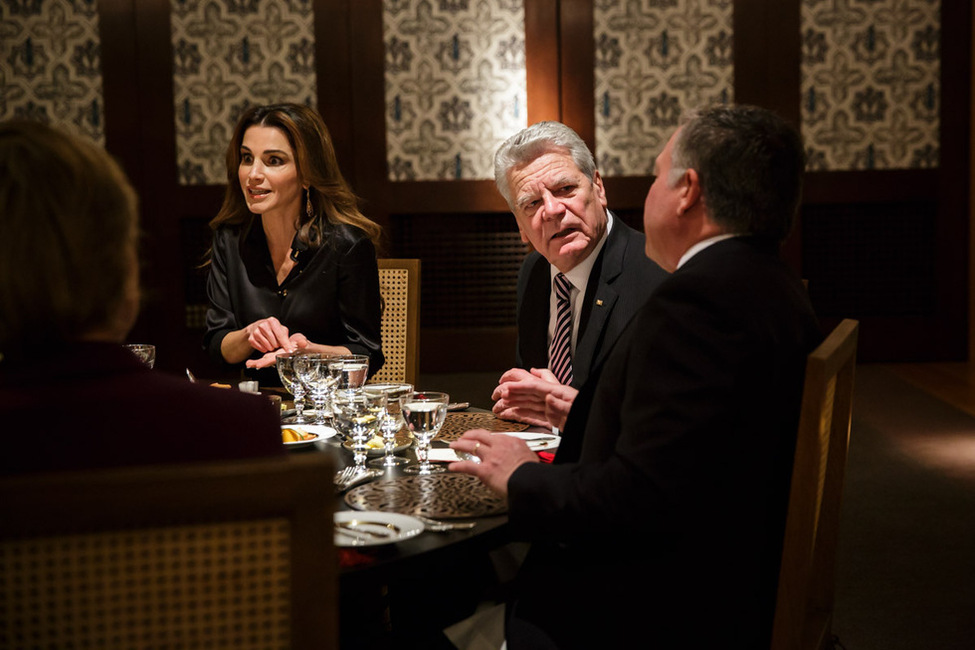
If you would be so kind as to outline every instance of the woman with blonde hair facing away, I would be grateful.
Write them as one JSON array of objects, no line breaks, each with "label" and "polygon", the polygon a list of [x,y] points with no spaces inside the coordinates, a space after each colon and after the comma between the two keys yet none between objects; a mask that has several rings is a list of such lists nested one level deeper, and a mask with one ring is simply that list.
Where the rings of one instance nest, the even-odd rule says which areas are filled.
[{"label": "woman with blonde hair facing away", "polygon": [[102,147],[36,122],[16,121],[0,123],[0,408],[0,474],[250,457],[283,454],[279,415],[265,397],[207,387],[148,367],[121,345],[137,317],[139,302],[137,197],[121,169]]},{"label": "woman with blonde hair facing away", "polygon": [[320,116],[313,110],[298,103],[251,107],[240,117],[226,154],[228,185],[222,207],[209,226],[214,231],[209,263],[207,328],[203,341],[213,359],[221,363],[268,371],[250,372],[265,385],[278,384],[274,366],[276,354],[298,349],[329,354],[368,354],[370,375],[383,365],[380,334],[381,305],[376,254],[381,228],[358,211],[356,198],[341,174],[328,130]]}]

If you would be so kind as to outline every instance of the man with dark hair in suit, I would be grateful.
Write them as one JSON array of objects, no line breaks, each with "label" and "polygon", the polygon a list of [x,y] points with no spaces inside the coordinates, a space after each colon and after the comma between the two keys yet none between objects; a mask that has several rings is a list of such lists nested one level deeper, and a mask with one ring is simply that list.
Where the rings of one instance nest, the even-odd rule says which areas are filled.
[{"label": "man with dark hair in suit", "polygon": [[[504,373],[494,394],[496,413],[504,418],[548,426],[544,414],[546,397],[568,403],[628,323],[667,273],[643,254],[643,236],[608,212],[605,189],[589,148],[572,129],[558,122],[548,121],[535,124],[510,137],[495,154],[495,181],[516,219],[522,239],[533,249],[522,265],[518,281],[518,337],[516,367]],[[560,307],[560,289],[564,294]]]},{"label": "man with dark hair in suit", "polygon": [[[659,155],[644,211],[647,254],[672,274],[658,287],[621,336],[603,365],[593,370],[564,421],[563,438],[582,440],[574,449],[562,444],[553,465],[541,464],[521,439],[472,430],[450,446],[479,458],[451,464],[451,469],[475,475],[508,498],[510,529],[533,545],[520,571],[517,595],[507,607],[507,649],[597,647],[707,648],[763,648],[769,645],[806,357],[823,338],[802,282],[779,257],[779,246],[790,230],[800,201],[803,160],[802,142],[793,128],[764,108],[719,106],[689,115]],[[563,414],[550,409],[546,418],[561,425]]]}]

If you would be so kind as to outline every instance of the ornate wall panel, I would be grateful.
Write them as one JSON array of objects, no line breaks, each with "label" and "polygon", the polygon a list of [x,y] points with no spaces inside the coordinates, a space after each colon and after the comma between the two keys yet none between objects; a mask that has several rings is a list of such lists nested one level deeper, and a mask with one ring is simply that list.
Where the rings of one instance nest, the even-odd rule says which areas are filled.
[{"label": "ornate wall panel", "polygon": [[388,174],[391,181],[493,178],[493,154],[501,142],[526,125],[526,89],[524,9],[522,0],[384,0],[383,22],[386,58],[385,73],[386,129]]},{"label": "ornate wall panel", "polygon": [[809,168],[815,170],[899,169],[937,167],[939,159],[940,63],[940,0],[802,0],[802,129],[809,156]]},{"label": "ornate wall panel", "polygon": [[236,121],[242,110],[253,105],[290,101],[316,106],[316,81],[312,0],[171,0],[172,16],[173,77],[176,120],[177,161],[180,183],[184,185],[222,184],[226,182],[224,155]]},{"label": "ornate wall panel", "polygon": [[604,176],[651,175],[654,158],[676,126],[683,110],[689,107],[733,101],[734,66],[733,57],[732,0],[594,0],[596,138],[596,154],[598,165]]},{"label": "ornate wall panel", "polygon": [[85,135],[104,145],[104,112],[97,3],[93,0],[17,0],[0,2],[0,119],[25,118],[53,124],[72,132]]}]

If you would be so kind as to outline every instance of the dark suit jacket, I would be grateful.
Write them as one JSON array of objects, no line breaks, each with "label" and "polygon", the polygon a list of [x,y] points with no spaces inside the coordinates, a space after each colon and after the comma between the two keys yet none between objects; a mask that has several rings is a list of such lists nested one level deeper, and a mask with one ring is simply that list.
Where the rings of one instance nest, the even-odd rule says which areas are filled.
[{"label": "dark suit jacket", "polygon": [[578,458],[558,452],[555,465],[525,464],[508,481],[511,525],[534,544],[521,573],[519,598],[509,609],[508,648],[619,647],[625,638],[640,639],[641,648],[768,648],[806,356],[822,338],[804,287],[770,248],[743,237],[716,243],[695,256],[660,285],[574,401],[563,435],[567,440],[584,436]]},{"label": "dark suit jacket", "polygon": [[269,456],[283,453],[279,415],[266,397],[198,384],[146,367],[122,346],[105,343],[79,343],[58,346],[21,361],[11,357],[0,362],[0,474]]},{"label": "dark suit jacket", "polygon": [[[580,316],[580,330],[572,358],[574,387],[579,387],[586,381],[592,368],[600,363],[628,323],[654,290],[668,274],[646,256],[644,235],[623,223],[619,218],[614,218],[613,227],[592,269]],[[548,350],[547,339],[551,286],[550,263],[540,254],[532,251],[523,263],[518,280],[518,337],[516,367],[526,368],[548,368]]]}]

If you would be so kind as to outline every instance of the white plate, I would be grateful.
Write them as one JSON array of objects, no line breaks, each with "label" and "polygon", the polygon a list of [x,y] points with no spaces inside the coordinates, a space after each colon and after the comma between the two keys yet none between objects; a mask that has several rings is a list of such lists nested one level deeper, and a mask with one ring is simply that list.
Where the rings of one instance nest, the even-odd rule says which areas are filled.
[{"label": "white plate", "polygon": [[397,513],[373,511],[339,511],[334,513],[335,530],[334,541],[335,545],[341,547],[374,546],[395,543],[415,536],[424,531],[424,525],[413,517]]},{"label": "white plate", "polygon": [[281,429],[291,428],[311,434],[315,434],[315,438],[305,440],[290,442],[283,442],[284,446],[289,448],[300,447],[312,444],[320,440],[324,440],[337,434],[333,428],[323,425],[305,424],[282,424]]}]

